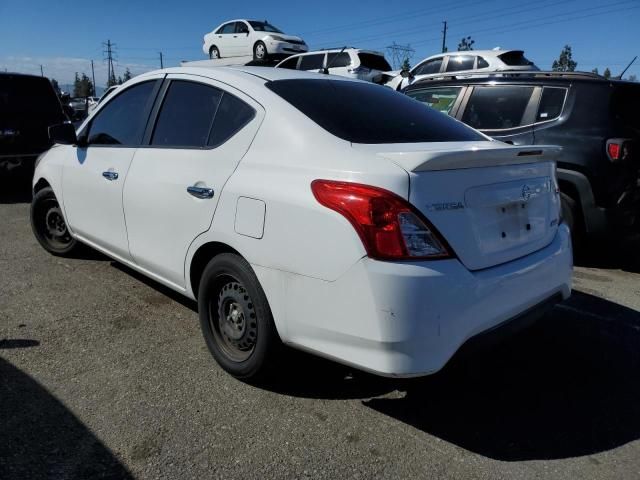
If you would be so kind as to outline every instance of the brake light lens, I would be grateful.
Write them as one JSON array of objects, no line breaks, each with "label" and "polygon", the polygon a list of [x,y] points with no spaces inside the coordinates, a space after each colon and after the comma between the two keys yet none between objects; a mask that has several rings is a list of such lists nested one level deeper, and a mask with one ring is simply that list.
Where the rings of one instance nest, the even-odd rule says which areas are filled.
[{"label": "brake light lens", "polygon": [[629,139],[619,138],[615,138],[607,140],[606,145],[606,149],[607,155],[610,161],[615,163],[618,162],[623,162],[628,160],[631,158],[631,154],[633,143],[633,141]]},{"label": "brake light lens", "polygon": [[316,180],[311,183],[312,192],[319,203],[343,215],[352,225],[360,237],[369,257],[382,260],[439,259],[452,257],[451,253],[433,227],[411,204],[392,192],[376,187],[355,183],[325,180]]}]

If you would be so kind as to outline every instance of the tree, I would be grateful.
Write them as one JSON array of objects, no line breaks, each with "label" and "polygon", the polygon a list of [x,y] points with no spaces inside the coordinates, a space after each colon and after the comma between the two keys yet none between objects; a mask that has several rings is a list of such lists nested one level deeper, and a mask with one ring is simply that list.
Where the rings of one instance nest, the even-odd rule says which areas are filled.
[{"label": "tree", "polygon": [[112,70],[107,80],[107,88],[112,86],[117,85],[117,81],[115,76],[115,72]]},{"label": "tree", "polygon": [[123,81],[122,77],[120,76],[118,76],[117,81],[117,85],[122,85]]},{"label": "tree", "polygon": [[84,72],[80,77],[76,71],[73,87],[73,97],[80,97],[84,98],[92,95],[93,91],[93,84],[88,76]]},{"label": "tree", "polygon": [[462,38],[460,43],[458,45],[458,51],[468,51],[473,50],[473,45],[476,41],[472,40],[470,36],[469,36]]},{"label": "tree", "polygon": [[608,67],[604,70],[603,74],[604,78],[608,79],[611,78],[611,72],[609,68]]},{"label": "tree", "polygon": [[599,72],[597,67],[593,69],[592,72],[593,73],[597,75],[599,75]]},{"label": "tree", "polygon": [[408,57],[405,57],[401,66],[401,70],[404,70],[409,71],[411,67]]},{"label": "tree", "polygon": [[637,82],[638,80],[637,81],[637,76],[634,74],[630,75],[627,79],[627,81],[633,82]]},{"label": "tree", "polygon": [[559,58],[553,62],[552,67],[552,71],[567,72],[572,72],[576,70],[577,64],[572,58],[572,51],[571,46],[565,45],[560,54]]},{"label": "tree", "polygon": [[57,95],[60,95],[61,91],[57,80],[52,78],[51,81],[50,79],[53,88]]},{"label": "tree", "polygon": [[124,83],[132,78],[132,75],[129,69],[130,68],[126,68],[125,72],[122,79],[123,81]]}]

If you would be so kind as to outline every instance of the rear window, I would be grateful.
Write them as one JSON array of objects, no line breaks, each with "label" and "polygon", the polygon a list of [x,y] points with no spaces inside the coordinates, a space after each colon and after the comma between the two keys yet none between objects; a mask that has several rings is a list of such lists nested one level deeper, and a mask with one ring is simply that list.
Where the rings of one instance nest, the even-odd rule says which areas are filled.
[{"label": "rear window", "polygon": [[393,70],[389,64],[383,56],[369,53],[358,53],[359,58],[362,66],[371,69],[383,71],[388,71]]},{"label": "rear window", "polygon": [[430,107],[442,112],[449,114],[455,103],[463,87],[457,87],[440,87],[428,89],[410,91],[405,94],[425,104]]},{"label": "rear window", "polygon": [[522,51],[511,51],[513,52],[508,52],[498,56],[506,65],[513,66],[532,66],[533,62],[529,61],[524,55]]},{"label": "rear window", "polygon": [[542,122],[554,119],[560,116],[564,103],[567,90],[565,88],[549,87],[544,87],[542,93],[540,102],[536,118],[536,122]]},{"label": "rear window", "polygon": [[452,72],[470,70],[474,68],[475,57],[470,55],[456,55],[454,56],[450,56],[446,67],[446,72]]},{"label": "rear window", "polygon": [[301,57],[299,68],[301,70],[318,70],[323,68],[324,54],[314,54],[310,55],[305,55]]},{"label": "rear window", "polygon": [[465,123],[480,130],[491,130],[515,128],[522,125],[523,118],[534,88],[532,87],[507,86],[503,87],[475,87],[466,107],[462,120]]},{"label": "rear window", "polygon": [[320,79],[294,79],[267,82],[266,86],[323,128],[335,136],[354,143],[373,144],[408,143],[454,141],[470,141],[487,140],[482,135],[441,113],[429,108],[407,96],[386,87],[366,83]]},{"label": "rear window", "polygon": [[64,118],[61,105],[49,81],[45,78],[22,76],[0,75],[0,117],[8,116],[24,118],[34,121],[43,121],[48,124],[62,122]]},{"label": "rear window", "polygon": [[626,126],[634,129],[640,131],[640,85],[626,85],[617,87],[613,94],[611,106],[614,119]]}]

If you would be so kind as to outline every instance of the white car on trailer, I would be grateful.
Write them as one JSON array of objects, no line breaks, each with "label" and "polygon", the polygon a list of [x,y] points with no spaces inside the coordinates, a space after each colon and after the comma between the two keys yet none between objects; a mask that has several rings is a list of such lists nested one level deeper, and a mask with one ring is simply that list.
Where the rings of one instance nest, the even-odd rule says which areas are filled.
[{"label": "white car on trailer", "polygon": [[561,219],[554,160],[558,147],[515,147],[494,141],[463,124],[390,89],[365,82],[282,69],[235,67],[231,68],[175,68],[138,75],[105,100],[76,133],[68,123],[50,128],[50,136],[58,143],[41,158],[35,170],[31,220],[36,239],[52,254],[70,255],[82,242],[198,302],[202,329],[209,349],[222,367],[237,377],[254,378],[266,372],[281,342],[382,375],[409,376],[435,373],[472,337],[570,296],[573,258],[569,233]]}]

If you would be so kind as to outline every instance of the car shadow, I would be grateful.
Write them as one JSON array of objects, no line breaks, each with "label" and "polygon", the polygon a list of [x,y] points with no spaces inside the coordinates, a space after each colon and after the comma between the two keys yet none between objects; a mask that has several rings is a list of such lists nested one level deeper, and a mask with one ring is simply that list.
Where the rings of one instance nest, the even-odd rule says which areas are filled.
[{"label": "car shadow", "polygon": [[621,238],[603,239],[586,241],[576,249],[574,257],[574,262],[576,266],[592,268],[617,269],[633,273],[640,273],[640,235],[634,235]]},{"label": "car shadow", "polygon": [[[75,415],[33,378],[4,359],[0,358],[0,478],[9,480],[33,478],[52,479],[66,478],[73,479],[99,478],[106,479],[132,479],[130,472],[115,456]],[[39,345],[36,340],[17,340],[5,339],[0,344],[0,352],[5,348],[23,348]]]},{"label": "car shadow", "polygon": [[21,176],[16,175],[11,178],[6,178],[0,179],[0,204],[30,203],[32,198],[31,183],[30,178],[24,178]]},{"label": "car shadow", "polygon": [[557,459],[588,455],[610,450],[640,438],[640,312],[587,294],[576,292],[568,302],[557,308],[533,328],[488,351],[465,356],[464,349],[439,373],[430,377],[406,381],[400,388],[406,392],[403,398],[376,398],[363,402],[367,407],[477,454],[503,461]]}]

